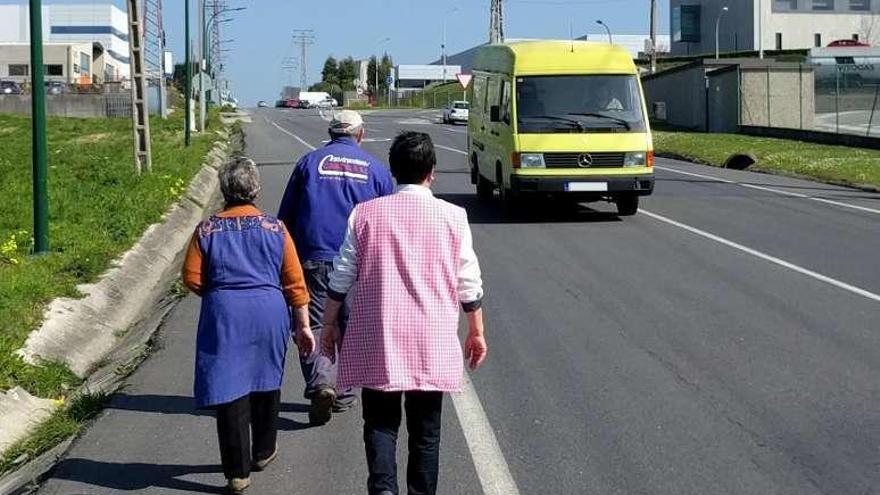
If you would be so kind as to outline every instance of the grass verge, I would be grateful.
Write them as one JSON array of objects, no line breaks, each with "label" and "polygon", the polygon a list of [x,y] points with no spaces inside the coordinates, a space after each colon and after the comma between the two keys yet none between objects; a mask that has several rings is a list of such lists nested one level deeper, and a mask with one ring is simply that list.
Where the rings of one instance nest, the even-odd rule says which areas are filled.
[{"label": "grass verge", "polygon": [[99,393],[98,395],[84,395],[59,408],[50,418],[35,429],[28,438],[10,447],[0,459],[0,475],[40,455],[71,436],[76,434],[80,431],[84,424],[96,416],[102,409],[108,396]]},{"label": "grass verge", "polygon": [[653,132],[655,149],[658,154],[677,157],[713,166],[722,166],[732,154],[750,154],[758,160],[749,170],[813,179],[831,183],[864,187],[880,188],[880,151],[876,150],[809,143],[782,139],[758,137],[734,134],[716,134],[659,130]]},{"label": "grass verge", "polygon": [[[185,148],[183,140],[183,112],[175,112],[168,120],[151,119],[153,172],[139,176],[133,173],[130,119],[94,119],[50,118],[48,122],[50,237],[51,253],[32,257],[31,168],[30,118],[0,114],[0,193],[9,200],[0,212],[0,391],[19,386],[40,397],[61,399],[80,382],[64,365],[48,362],[43,366],[29,366],[13,353],[23,345],[29,333],[41,324],[46,304],[58,296],[78,297],[77,285],[94,281],[114,260],[135,243],[150,224],[157,222],[186,189],[189,181],[199,169],[205,155],[219,138],[215,131],[193,136],[192,146]],[[209,118],[209,131],[221,129],[215,111]]]}]

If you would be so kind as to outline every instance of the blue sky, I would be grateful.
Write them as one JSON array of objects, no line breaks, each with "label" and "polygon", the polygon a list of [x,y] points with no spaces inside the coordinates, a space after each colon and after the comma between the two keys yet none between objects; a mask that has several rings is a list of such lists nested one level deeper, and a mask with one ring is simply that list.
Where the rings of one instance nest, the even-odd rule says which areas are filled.
[{"label": "blue sky", "polygon": [[[261,99],[274,101],[287,77],[281,67],[284,57],[299,56],[291,41],[292,29],[314,29],[317,40],[309,51],[308,75],[310,84],[320,78],[320,70],[327,55],[365,57],[378,50],[377,40],[390,36],[391,41],[383,45],[398,63],[424,63],[439,59],[443,17],[448,21],[448,51],[453,54],[487,40],[490,0],[339,0],[333,1],[279,0],[228,0],[229,5],[247,7],[246,11],[234,13],[234,22],[225,23],[222,38],[236,40],[227,47],[233,50],[225,54],[227,75],[240,101],[245,104],[252,104]],[[601,18],[618,34],[647,34],[649,0],[505,0],[505,34],[509,37],[568,38],[571,25],[576,35],[602,32],[595,20]],[[184,0],[164,0],[167,41],[177,61],[182,60],[184,44]],[[658,18],[661,33],[668,33],[668,1],[661,0]],[[83,3],[83,0],[45,0],[44,3]],[[116,0],[98,0],[99,3],[113,2],[124,8],[125,2]],[[20,1],[0,0],[0,3],[23,3]]]}]

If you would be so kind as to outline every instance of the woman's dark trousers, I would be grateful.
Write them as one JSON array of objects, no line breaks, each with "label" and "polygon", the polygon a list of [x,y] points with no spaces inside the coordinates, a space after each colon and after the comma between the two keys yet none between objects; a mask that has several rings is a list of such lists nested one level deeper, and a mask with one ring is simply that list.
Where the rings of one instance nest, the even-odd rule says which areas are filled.
[{"label": "woman's dark trousers", "polygon": [[362,392],[364,427],[364,439],[369,472],[368,493],[372,495],[389,492],[398,495],[396,453],[398,432],[401,421],[401,399],[403,395],[409,441],[408,448],[407,481],[408,495],[432,495],[436,493],[439,469],[439,453],[441,433],[442,393],[417,391],[401,392],[383,392],[364,388]]},{"label": "woman's dark trousers", "polygon": [[[252,461],[265,460],[275,452],[277,437],[277,422],[280,400],[280,390],[268,392],[255,392],[229,403],[216,406],[217,427],[223,471],[226,479],[250,477]],[[253,433],[253,442],[250,441]]]}]

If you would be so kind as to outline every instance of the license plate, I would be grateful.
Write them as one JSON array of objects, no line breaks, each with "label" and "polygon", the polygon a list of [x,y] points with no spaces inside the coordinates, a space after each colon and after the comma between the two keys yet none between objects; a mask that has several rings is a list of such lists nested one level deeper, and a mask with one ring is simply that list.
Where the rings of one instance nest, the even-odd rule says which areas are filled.
[{"label": "license plate", "polygon": [[608,191],[608,186],[607,182],[570,182],[566,184],[566,191],[573,192],[604,192]]}]

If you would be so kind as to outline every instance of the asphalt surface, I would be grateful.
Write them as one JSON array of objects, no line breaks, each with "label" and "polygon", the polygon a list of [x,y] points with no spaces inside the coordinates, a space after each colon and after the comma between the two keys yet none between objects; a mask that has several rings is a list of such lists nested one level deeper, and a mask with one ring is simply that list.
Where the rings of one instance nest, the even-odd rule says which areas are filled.
[{"label": "asphalt surface", "polygon": [[[382,112],[365,115],[371,139],[364,147],[384,159],[392,137],[403,128],[430,131],[438,147],[437,194],[468,209],[487,292],[485,305],[489,360],[471,379],[520,494],[880,494],[880,283],[880,195],[799,180],[658,160],[656,193],[641,204],[646,213],[620,220],[608,204],[564,208],[536,206],[514,214],[496,204],[478,204],[467,176],[465,128],[436,124],[429,113]],[[180,303],[160,332],[161,347],[131,378],[128,388],[113,398],[108,409],[80,439],[40,491],[45,494],[174,493],[216,493],[222,483],[212,417],[195,412],[189,399],[198,298],[189,296]],[[358,410],[337,416],[323,428],[308,428],[299,370],[290,365],[285,385],[280,459],[267,472],[255,474],[252,494],[364,494],[366,474]],[[320,147],[326,123],[312,112],[259,109],[247,126],[247,152],[262,165],[264,209],[275,212],[292,165],[308,144]],[[482,494],[480,476],[466,438],[474,425],[461,423],[449,399],[444,412],[441,494]]]}]

